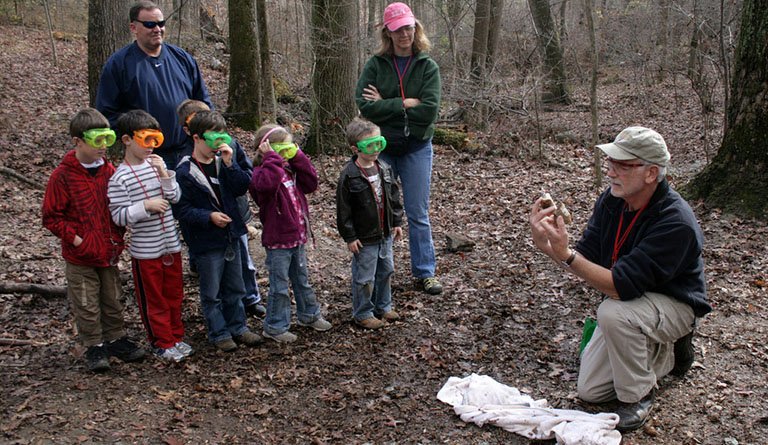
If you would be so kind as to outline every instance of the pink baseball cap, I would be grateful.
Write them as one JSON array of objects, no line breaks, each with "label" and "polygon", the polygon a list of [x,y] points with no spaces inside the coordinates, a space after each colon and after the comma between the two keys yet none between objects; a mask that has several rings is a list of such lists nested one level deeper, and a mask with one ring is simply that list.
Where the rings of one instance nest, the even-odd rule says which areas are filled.
[{"label": "pink baseball cap", "polygon": [[415,25],[415,17],[409,7],[405,4],[400,2],[392,3],[387,6],[384,11],[384,25],[391,31],[395,31],[405,26],[411,26]]}]

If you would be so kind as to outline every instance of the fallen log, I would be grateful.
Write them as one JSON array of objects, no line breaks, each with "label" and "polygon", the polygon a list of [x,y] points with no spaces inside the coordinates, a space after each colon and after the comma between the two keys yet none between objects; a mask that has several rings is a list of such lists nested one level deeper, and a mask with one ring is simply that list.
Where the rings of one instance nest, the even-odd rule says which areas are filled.
[{"label": "fallen log", "polygon": [[10,283],[6,282],[4,283],[0,283],[0,294],[7,294],[32,293],[47,296],[66,296],[67,286],[46,285],[31,283]]},{"label": "fallen log", "polygon": [[36,189],[41,190],[45,190],[45,185],[38,182],[23,175],[8,167],[0,166],[0,173],[14,178]]}]

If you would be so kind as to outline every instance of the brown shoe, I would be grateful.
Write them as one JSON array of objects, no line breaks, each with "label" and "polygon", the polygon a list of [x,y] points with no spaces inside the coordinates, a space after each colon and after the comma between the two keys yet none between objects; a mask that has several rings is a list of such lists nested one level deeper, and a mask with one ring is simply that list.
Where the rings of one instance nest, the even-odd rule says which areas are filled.
[{"label": "brown shoe", "polygon": [[241,335],[232,337],[235,343],[242,344],[249,346],[255,346],[263,341],[262,337],[257,334],[250,331],[246,331]]},{"label": "brown shoe", "polygon": [[385,326],[385,322],[373,317],[362,320],[357,320],[355,321],[357,325],[365,329],[373,329],[371,330],[379,329]]},{"label": "brown shoe", "polygon": [[230,338],[228,338],[223,340],[215,342],[215,346],[220,350],[226,352],[231,352],[237,349],[237,344]]},{"label": "brown shoe", "polygon": [[383,313],[381,317],[383,319],[381,320],[390,321],[395,321],[400,319],[401,317],[396,311],[392,310],[391,311]]}]

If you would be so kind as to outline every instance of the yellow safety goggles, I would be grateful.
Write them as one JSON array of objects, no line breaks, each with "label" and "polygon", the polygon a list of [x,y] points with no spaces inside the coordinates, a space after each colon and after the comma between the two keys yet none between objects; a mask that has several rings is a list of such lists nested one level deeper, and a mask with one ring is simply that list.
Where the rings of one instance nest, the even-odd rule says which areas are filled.
[{"label": "yellow safety goggles", "polygon": [[97,149],[112,146],[116,140],[116,134],[111,128],[95,128],[83,132],[83,136],[82,139],[90,146]]},{"label": "yellow safety goggles", "polygon": [[273,150],[286,160],[292,159],[296,154],[298,150],[297,144],[290,142],[275,142],[270,144]]}]

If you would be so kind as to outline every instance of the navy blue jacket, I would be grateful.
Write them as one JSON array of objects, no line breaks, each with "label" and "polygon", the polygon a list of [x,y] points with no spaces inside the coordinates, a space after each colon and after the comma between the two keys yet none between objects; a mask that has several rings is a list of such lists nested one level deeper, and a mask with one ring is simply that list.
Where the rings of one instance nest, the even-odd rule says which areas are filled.
[{"label": "navy blue jacket", "polygon": [[[246,233],[246,228],[238,207],[237,198],[247,192],[251,177],[250,172],[244,171],[236,161],[230,167],[226,167],[218,156],[214,159],[217,164],[221,201],[220,203],[204,174],[190,156],[185,156],[176,168],[176,179],[182,191],[182,196],[178,203],[173,205],[173,212],[180,224],[182,233],[192,253],[204,253],[211,250],[224,249],[231,243],[237,242],[239,237]],[[233,220],[224,228],[217,227],[210,220],[210,214],[215,211],[226,213]]]},{"label": "navy blue jacket", "polygon": [[95,106],[110,122],[113,127],[121,114],[134,109],[144,110],[157,119],[164,135],[165,141],[158,150],[181,151],[187,136],[178,122],[176,111],[177,106],[186,99],[196,99],[204,102],[212,108],[212,104],[198,65],[192,56],[180,48],[166,43],[162,44],[162,51],[158,57],[149,56],[134,42],[111,55],[104,66],[99,83]]},{"label": "navy blue jacket", "polygon": [[[595,204],[594,211],[582,236],[575,249],[589,260],[611,270],[615,287],[621,300],[631,300],[639,297],[648,291],[664,294],[686,303],[691,306],[696,316],[700,317],[710,312],[713,308],[707,303],[706,284],[702,254],[703,244],[703,233],[690,206],[679,194],[670,188],[665,180],[659,184],[648,205],[638,219],[620,251],[616,264],[611,267],[613,247],[621,213],[624,209],[624,200],[610,195],[610,188],[603,192]],[[626,212],[622,232],[626,229],[636,212]]]}]

